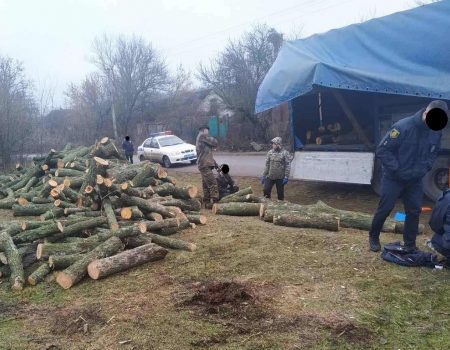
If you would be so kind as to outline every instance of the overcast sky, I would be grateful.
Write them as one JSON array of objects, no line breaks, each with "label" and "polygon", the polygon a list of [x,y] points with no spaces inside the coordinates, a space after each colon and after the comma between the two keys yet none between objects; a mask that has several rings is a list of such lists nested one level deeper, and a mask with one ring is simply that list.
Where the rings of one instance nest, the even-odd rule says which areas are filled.
[{"label": "overcast sky", "polygon": [[64,104],[63,92],[70,82],[80,82],[84,76],[95,69],[89,60],[92,53],[92,42],[95,37],[104,34],[137,34],[152,42],[166,59],[172,71],[181,63],[188,70],[195,71],[200,62],[206,62],[224,47],[228,39],[237,37],[257,23],[266,23],[284,33],[297,32],[302,28],[302,37],[361,21],[361,18],[378,17],[411,8],[415,0],[158,0],[0,0],[0,53],[21,60],[25,65],[27,76],[33,80],[37,88],[53,86],[55,91],[55,108]]}]

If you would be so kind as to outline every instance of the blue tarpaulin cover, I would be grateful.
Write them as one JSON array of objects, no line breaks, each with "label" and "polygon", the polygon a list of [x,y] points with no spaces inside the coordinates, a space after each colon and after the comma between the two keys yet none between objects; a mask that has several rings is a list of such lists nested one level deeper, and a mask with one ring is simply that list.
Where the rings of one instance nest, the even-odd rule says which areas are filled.
[{"label": "blue tarpaulin cover", "polygon": [[258,91],[256,102],[256,112],[258,113],[295,98],[310,93],[316,87],[323,87],[445,99],[450,100],[450,0],[444,0],[439,2],[390,15],[380,18],[319,34],[303,39],[284,43],[276,60],[264,79]]}]

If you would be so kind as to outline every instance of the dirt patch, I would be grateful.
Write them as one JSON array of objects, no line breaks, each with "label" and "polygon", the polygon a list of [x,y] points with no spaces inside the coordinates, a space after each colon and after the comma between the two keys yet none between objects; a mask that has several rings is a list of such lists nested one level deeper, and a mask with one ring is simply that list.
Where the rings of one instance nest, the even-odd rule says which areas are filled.
[{"label": "dirt patch", "polygon": [[298,334],[298,348],[314,348],[323,338],[323,332],[328,334],[327,338],[330,343],[336,345],[340,343],[345,343],[360,346],[366,346],[373,341],[374,335],[371,331],[348,320],[332,314],[328,315],[316,314],[285,315],[272,308],[271,303],[281,289],[273,285],[231,281],[207,281],[187,284],[188,291],[177,295],[177,297],[184,296],[178,306],[194,310],[194,316],[225,327],[225,331],[191,342],[191,346],[206,348],[229,342],[231,338],[239,337],[250,340],[264,334]]},{"label": "dirt patch", "polygon": [[65,335],[80,334],[86,334],[91,332],[95,328],[103,327],[107,320],[102,315],[101,309],[99,305],[85,305],[81,307],[73,308],[66,308],[59,310],[55,310],[52,314],[52,319],[50,323],[50,328],[52,333]]}]

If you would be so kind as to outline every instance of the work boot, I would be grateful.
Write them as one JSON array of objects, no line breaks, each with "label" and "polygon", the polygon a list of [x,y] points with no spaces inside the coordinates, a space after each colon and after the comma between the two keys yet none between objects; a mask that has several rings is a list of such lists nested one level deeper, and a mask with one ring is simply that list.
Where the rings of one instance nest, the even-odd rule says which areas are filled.
[{"label": "work boot", "polygon": [[375,252],[379,252],[381,249],[380,241],[378,235],[377,237],[369,236],[369,247],[370,251]]},{"label": "work boot", "polygon": [[412,253],[418,250],[416,246],[417,245],[404,245],[403,247],[403,251],[406,253]]}]

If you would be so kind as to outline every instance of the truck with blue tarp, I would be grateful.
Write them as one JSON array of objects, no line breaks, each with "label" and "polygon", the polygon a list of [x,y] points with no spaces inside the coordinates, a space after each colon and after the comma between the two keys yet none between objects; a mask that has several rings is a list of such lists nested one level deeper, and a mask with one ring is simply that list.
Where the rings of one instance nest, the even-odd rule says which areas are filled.
[{"label": "truck with blue tarp", "polygon": [[[276,60],[260,86],[256,101],[256,113],[262,112],[283,103],[288,103],[294,143],[292,147],[294,154],[292,177],[297,179],[362,184],[371,184],[377,192],[381,175],[381,166],[375,156],[376,146],[393,123],[426,107],[431,100],[438,99],[450,102],[450,1],[444,0],[439,2],[316,35],[300,40],[285,42]],[[434,199],[449,185],[449,175],[450,127],[444,128],[440,155],[433,168],[424,179],[424,188],[427,196]]]}]

